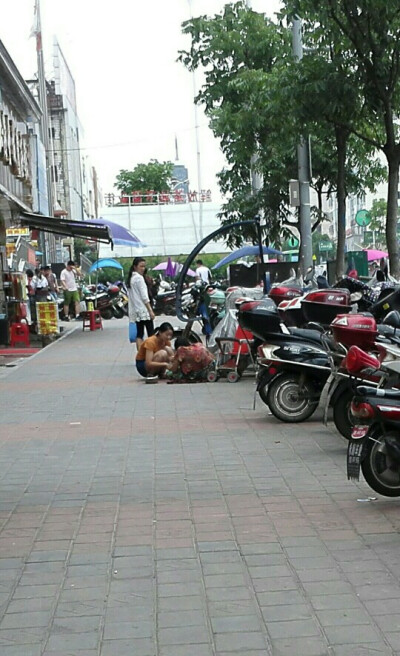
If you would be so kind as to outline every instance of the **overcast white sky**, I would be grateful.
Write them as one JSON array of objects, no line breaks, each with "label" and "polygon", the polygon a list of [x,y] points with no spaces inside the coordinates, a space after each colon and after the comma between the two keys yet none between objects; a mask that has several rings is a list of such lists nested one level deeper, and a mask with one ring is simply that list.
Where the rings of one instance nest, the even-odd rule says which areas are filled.
[{"label": "overcast white sky", "polygon": [[[41,0],[42,28],[47,76],[52,70],[52,39],[57,37],[76,83],[78,114],[84,130],[84,146],[98,172],[103,192],[112,192],[116,174],[122,168],[132,168],[138,163],[152,159],[175,160],[175,133],[178,139],[180,162],[188,166],[192,189],[197,188],[197,176],[193,81],[192,77],[176,60],[178,50],[189,45],[181,33],[181,23],[190,17],[189,0],[114,0],[104,3],[94,0]],[[29,37],[33,22],[34,0],[13,0],[2,13],[0,37],[23,76],[28,79],[34,75],[36,68],[35,41]],[[222,168],[224,161],[218,145],[207,126],[207,119],[199,107],[198,117],[201,152],[201,168],[202,188],[212,189],[214,197],[218,194],[215,173]],[[193,16],[218,13],[226,3],[222,0],[191,0]],[[252,0],[252,8],[272,16],[279,8],[280,0]]]}]

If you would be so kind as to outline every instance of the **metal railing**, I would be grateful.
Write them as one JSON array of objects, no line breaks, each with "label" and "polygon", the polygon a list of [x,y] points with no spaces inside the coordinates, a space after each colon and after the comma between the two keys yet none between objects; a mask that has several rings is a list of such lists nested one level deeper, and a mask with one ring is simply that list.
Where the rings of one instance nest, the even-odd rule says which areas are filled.
[{"label": "metal railing", "polygon": [[180,189],[176,189],[172,191],[155,192],[151,190],[146,191],[145,193],[135,192],[129,195],[125,194],[118,195],[113,193],[108,193],[104,195],[105,206],[126,205],[132,206],[143,205],[175,205],[179,204],[212,202],[212,197],[211,190],[191,191],[187,193]]}]

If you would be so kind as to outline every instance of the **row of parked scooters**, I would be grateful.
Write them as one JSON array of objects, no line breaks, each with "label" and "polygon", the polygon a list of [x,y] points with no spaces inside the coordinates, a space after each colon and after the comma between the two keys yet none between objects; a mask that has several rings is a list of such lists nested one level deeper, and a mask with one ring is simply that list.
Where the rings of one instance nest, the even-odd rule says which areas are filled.
[{"label": "row of parked scooters", "polygon": [[328,407],[332,407],[334,423],[341,434],[349,441],[347,455],[348,477],[358,479],[361,469],[368,484],[378,493],[390,497],[400,496],[400,311],[400,286],[386,284],[372,287],[356,280],[346,278],[335,288],[313,290],[304,295],[299,289],[282,286],[274,287],[267,298],[238,302],[238,319],[240,327],[254,336],[253,349],[257,362],[257,392],[274,416],[283,422],[301,422],[306,420],[320,407],[324,408],[324,418],[327,422]]}]

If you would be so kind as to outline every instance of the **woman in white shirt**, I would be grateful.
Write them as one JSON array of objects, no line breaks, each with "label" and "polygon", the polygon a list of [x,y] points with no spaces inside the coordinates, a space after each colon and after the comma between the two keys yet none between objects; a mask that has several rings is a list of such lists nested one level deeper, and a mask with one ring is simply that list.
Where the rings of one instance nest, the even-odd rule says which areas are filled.
[{"label": "woman in white shirt", "polygon": [[46,278],[43,274],[43,270],[41,266],[40,270],[39,268],[35,269],[35,275],[32,280],[32,285],[35,291],[35,296],[37,301],[46,301],[49,291],[48,282]]},{"label": "woman in white shirt", "polygon": [[139,257],[134,258],[127,277],[128,296],[129,304],[129,321],[137,324],[137,335],[136,344],[138,351],[143,341],[145,328],[148,337],[154,334],[154,326],[153,322],[155,317],[153,310],[151,306],[147,286],[144,277],[144,273],[146,266],[145,259]]}]

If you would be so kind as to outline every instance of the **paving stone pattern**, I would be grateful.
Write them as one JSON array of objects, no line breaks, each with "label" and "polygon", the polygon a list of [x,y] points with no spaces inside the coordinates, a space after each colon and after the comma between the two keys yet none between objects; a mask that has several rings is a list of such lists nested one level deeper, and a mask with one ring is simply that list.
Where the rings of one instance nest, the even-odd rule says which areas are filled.
[{"label": "paving stone pattern", "polygon": [[104,331],[84,332],[78,329],[0,378],[0,655],[7,656],[331,656],[400,655],[400,614],[399,501],[380,497],[375,502],[359,503],[357,499],[376,495],[363,483],[356,485],[345,480],[345,440],[316,420],[300,425],[284,425],[269,416],[260,401],[252,411],[254,384],[250,378],[233,385],[222,380],[214,384],[170,385],[145,385],[135,372],[126,321],[106,321]]}]

